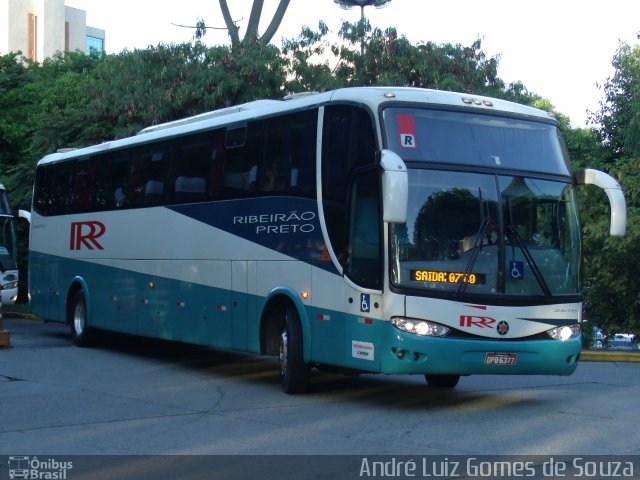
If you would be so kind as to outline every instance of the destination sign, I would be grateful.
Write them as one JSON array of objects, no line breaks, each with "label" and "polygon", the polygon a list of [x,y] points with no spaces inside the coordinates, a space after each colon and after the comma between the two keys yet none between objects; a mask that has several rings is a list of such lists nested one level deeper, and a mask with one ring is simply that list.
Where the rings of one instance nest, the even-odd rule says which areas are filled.
[{"label": "destination sign", "polygon": [[472,285],[480,284],[482,285],[486,283],[486,274],[471,273],[467,274],[460,272],[427,270],[410,270],[411,281],[430,282],[454,284],[466,283]]}]

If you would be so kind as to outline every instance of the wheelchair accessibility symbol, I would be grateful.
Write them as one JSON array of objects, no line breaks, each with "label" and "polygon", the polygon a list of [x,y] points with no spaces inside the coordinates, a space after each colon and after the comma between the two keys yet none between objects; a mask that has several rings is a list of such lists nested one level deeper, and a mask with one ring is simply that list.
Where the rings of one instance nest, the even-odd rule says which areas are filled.
[{"label": "wheelchair accessibility symbol", "polygon": [[511,279],[518,280],[523,280],[524,276],[524,267],[523,262],[519,261],[509,261],[509,275]]},{"label": "wheelchair accessibility symbol", "polygon": [[370,312],[370,295],[368,294],[361,294],[361,300],[360,298],[361,307],[360,311],[363,312]]}]

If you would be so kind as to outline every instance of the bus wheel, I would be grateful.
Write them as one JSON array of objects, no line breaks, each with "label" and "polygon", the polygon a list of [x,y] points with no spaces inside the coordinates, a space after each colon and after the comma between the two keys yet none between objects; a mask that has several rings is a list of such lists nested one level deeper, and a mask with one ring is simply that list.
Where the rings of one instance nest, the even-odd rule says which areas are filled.
[{"label": "bus wheel", "polygon": [[75,345],[81,347],[86,347],[91,344],[92,336],[92,330],[87,324],[87,314],[86,301],[84,291],[81,289],[76,291],[72,298],[69,321],[72,339]]},{"label": "bus wheel", "polygon": [[454,388],[458,383],[461,375],[433,375],[425,374],[426,381],[429,386],[447,388]]},{"label": "bus wheel", "polygon": [[284,312],[284,326],[279,339],[280,380],[283,391],[288,394],[303,393],[307,391],[309,387],[311,373],[309,365],[304,363],[303,350],[303,340],[300,322],[297,314],[291,307],[287,307]]}]

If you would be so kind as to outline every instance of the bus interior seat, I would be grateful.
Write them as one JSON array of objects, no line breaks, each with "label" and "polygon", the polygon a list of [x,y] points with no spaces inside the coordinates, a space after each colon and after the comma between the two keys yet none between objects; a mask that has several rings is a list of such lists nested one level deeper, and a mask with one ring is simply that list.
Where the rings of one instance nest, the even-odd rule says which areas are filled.
[{"label": "bus interior seat", "polygon": [[181,176],[176,178],[175,187],[175,197],[177,201],[188,201],[201,199],[204,197],[206,190],[206,180],[201,177],[191,177]]},{"label": "bus interior seat", "polygon": [[146,183],[145,190],[145,194],[144,198],[146,204],[151,204],[158,203],[162,201],[164,197],[164,182],[155,180],[150,180]]},{"label": "bus interior seat", "polygon": [[247,185],[248,177],[245,173],[239,172],[226,172],[224,176],[223,186],[225,190],[232,192],[242,192],[247,190]]}]

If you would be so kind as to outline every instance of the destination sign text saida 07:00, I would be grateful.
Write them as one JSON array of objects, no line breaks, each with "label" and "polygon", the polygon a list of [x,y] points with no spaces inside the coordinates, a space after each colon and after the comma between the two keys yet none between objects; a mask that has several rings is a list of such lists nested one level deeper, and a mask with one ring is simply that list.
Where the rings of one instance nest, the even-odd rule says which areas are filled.
[{"label": "destination sign text saida 07:00", "polygon": [[479,274],[471,273],[467,274],[462,272],[426,270],[411,270],[410,274],[413,281],[426,282],[449,283],[466,283],[474,285],[475,284],[485,284],[486,278],[486,274]]}]

